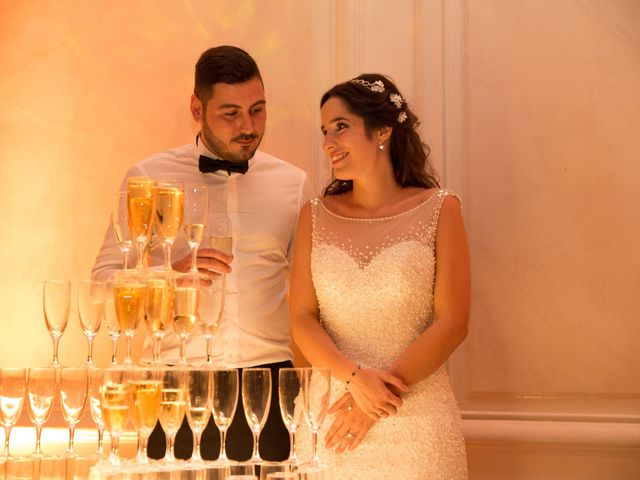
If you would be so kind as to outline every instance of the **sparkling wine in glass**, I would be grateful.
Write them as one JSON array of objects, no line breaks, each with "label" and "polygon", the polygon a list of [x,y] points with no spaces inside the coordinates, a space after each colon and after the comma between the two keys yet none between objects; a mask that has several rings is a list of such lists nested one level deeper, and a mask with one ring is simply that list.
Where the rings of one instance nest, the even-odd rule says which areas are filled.
[{"label": "sparkling wine in glass", "polygon": [[237,405],[239,389],[239,378],[237,369],[216,369],[212,371],[213,388],[212,397],[212,408],[214,421],[220,432],[220,452],[218,458],[218,463],[230,463],[226,453],[226,433],[232,422],[234,417]]},{"label": "sparkling wine in glass", "polygon": [[146,277],[147,290],[146,297],[146,309],[145,322],[151,334],[153,342],[153,358],[152,362],[155,366],[161,363],[161,350],[162,340],[168,327],[173,319],[174,291],[171,276],[168,271],[164,271],[150,272]]},{"label": "sparkling wine in glass", "polygon": [[145,314],[146,294],[147,286],[143,276],[139,271],[116,271],[114,275],[114,300],[116,313],[121,332],[124,332],[126,340],[126,352],[124,364],[132,364],[131,352],[132,348],[132,341],[138,325],[140,321],[144,320]]},{"label": "sparkling wine in glass", "polygon": [[107,329],[108,336],[110,337],[112,345],[111,364],[113,366],[117,365],[117,354],[118,340],[122,333],[116,312],[116,308],[114,288],[115,286],[113,278],[110,278],[105,285],[105,305],[104,318]]},{"label": "sparkling wine in glass", "polygon": [[196,261],[197,257],[197,250],[203,239],[205,226],[207,220],[208,210],[208,189],[206,185],[197,184],[185,185],[184,213],[183,224],[184,231],[188,244],[191,249],[192,259],[191,271],[195,273],[197,269]]},{"label": "sparkling wine in glass", "polygon": [[259,435],[267,419],[271,397],[271,371],[267,368],[245,368],[242,373],[242,398],[245,416],[253,435],[253,453],[249,462],[254,463],[260,463],[263,461],[259,453]]},{"label": "sparkling wine in glass", "polygon": [[35,425],[36,431],[36,443],[33,456],[42,456],[41,443],[41,435],[43,426],[50,416],[57,388],[56,374],[57,370],[56,367],[37,367],[29,369],[27,377],[27,389],[28,411],[31,422]]},{"label": "sparkling wine in glass", "polygon": [[164,268],[168,271],[172,271],[171,260],[171,248],[180,230],[183,218],[184,202],[184,187],[181,181],[175,180],[161,180],[157,182],[156,191],[155,214],[155,229],[162,243],[164,254]]},{"label": "sparkling wine in glass", "polygon": [[206,340],[207,365],[212,365],[212,348],[213,338],[219,326],[224,308],[225,290],[225,282],[223,276],[217,276],[214,278],[203,281],[202,277],[199,286],[199,322],[201,330]]},{"label": "sparkling wine in glass", "polygon": [[165,456],[165,461],[169,463],[174,463],[176,459],[174,451],[175,437],[181,425],[187,409],[187,395],[186,372],[183,368],[169,367],[162,370],[162,376],[161,399],[159,419],[163,430],[167,436],[168,446]]},{"label": "sparkling wine in glass", "polygon": [[331,376],[329,368],[306,368],[304,372],[303,393],[305,417],[312,434],[312,458],[310,462],[311,465],[320,465],[320,461],[317,448],[317,441],[318,433],[328,410],[330,393],[330,380]]},{"label": "sparkling wine in glass", "polygon": [[117,198],[117,202],[111,217],[113,227],[117,243],[123,255],[123,268],[128,270],[128,264],[129,254],[133,246],[133,242],[129,228],[128,218],[127,191],[119,191]]},{"label": "sparkling wine in glass", "polygon": [[174,300],[173,311],[174,329],[180,340],[180,358],[179,362],[182,366],[187,364],[186,353],[186,347],[187,341],[194,327],[198,321],[199,305],[199,277],[198,273],[187,272],[189,273],[175,273],[172,278],[174,290]]},{"label": "sparkling wine in glass", "polygon": [[104,373],[103,369],[93,366],[89,367],[89,386],[88,397],[91,417],[96,426],[98,437],[98,443],[96,452],[99,457],[104,456],[103,440],[105,425],[101,405],[101,389],[104,382]]},{"label": "sparkling wine in glass", "polygon": [[155,208],[156,195],[156,181],[148,177],[129,177],[127,184],[127,197],[128,223],[132,238],[136,242],[137,250],[137,264],[136,268],[141,272],[144,267],[144,257],[145,249],[151,234]]},{"label": "sparkling wine in glass", "polygon": [[65,330],[68,321],[70,308],[71,286],[70,281],[45,280],[43,291],[43,303],[46,325],[53,342],[53,355],[52,366],[59,366],[58,353],[58,345],[61,337]]},{"label": "sparkling wine in glass", "polygon": [[88,368],[64,367],[60,371],[60,384],[59,393],[63,416],[69,427],[69,442],[67,452],[69,454],[75,456],[74,443],[74,435],[76,426],[82,416],[85,407],[88,390]]},{"label": "sparkling wine in glass", "polygon": [[212,378],[211,369],[196,368],[187,369],[187,384],[188,400],[187,417],[189,425],[193,433],[193,452],[191,458],[191,462],[202,462],[200,448],[202,433],[207,425],[211,414],[211,400]]},{"label": "sparkling wine in glass", "polygon": [[9,451],[11,430],[18,420],[22,411],[25,396],[26,376],[26,368],[21,368],[3,367],[0,371],[0,412],[5,433],[4,457],[9,457],[11,452]]},{"label": "sparkling wine in glass", "polygon": [[106,428],[109,432],[111,440],[111,450],[109,456],[110,463],[114,465],[120,465],[119,448],[120,435],[125,430],[129,416],[130,402],[130,398],[131,394],[128,379],[131,368],[115,367],[104,369],[104,382],[101,389],[101,409]]},{"label": "sparkling wine in glass", "polygon": [[300,368],[283,368],[279,370],[279,388],[278,386],[280,412],[284,423],[290,435],[290,453],[288,459],[284,462],[291,465],[298,465],[298,460],[295,448],[295,435],[301,424],[304,416],[303,384],[304,380],[304,369]]},{"label": "sparkling wine in glass", "polygon": [[161,398],[161,391],[162,383],[160,377],[161,370],[154,368],[144,368],[141,367],[133,369],[130,373],[130,377],[129,381],[131,393],[131,404],[130,415],[132,423],[138,435],[138,449],[136,457],[137,464],[148,464],[147,447],[148,439],[154,429],[159,417]]},{"label": "sparkling wine in glass", "polygon": [[104,317],[106,292],[104,282],[94,281],[80,281],[78,287],[78,310],[81,328],[88,342],[88,349],[87,364],[92,366],[93,362],[92,354],[93,350],[93,341],[98,332]]}]

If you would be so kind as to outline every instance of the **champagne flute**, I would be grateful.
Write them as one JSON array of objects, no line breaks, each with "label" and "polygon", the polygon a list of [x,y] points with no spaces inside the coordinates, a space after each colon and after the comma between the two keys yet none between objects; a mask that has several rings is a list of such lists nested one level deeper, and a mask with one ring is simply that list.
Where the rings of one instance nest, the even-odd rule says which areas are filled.
[{"label": "champagne flute", "polygon": [[117,354],[118,340],[122,333],[116,311],[115,303],[114,282],[113,277],[105,283],[105,311],[104,316],[107,327],[107,332],[111,340],[112,346],[111,365],[113,366],[117,365]]},{"label": "champagne flute", "polygon": [[12,428],[17,422],[22,411],[24,401],[26,380],[26,370],[22,368],[3,367],[0,371],[0,411],[5,432],[5,443],[3,457],[10,457],[10,436]]},{"label": "champagne flute", "polygon": [[128,270],[128,262],[129,254],[133,245],[129,228],[128,219],[127,192],[125,191],[118,191],[117,203],[111,215],[112,224],[114,229],[115,236],[119,247],[123,255],[123,268]]},{"label": "champagne flute", "polygon": [[95,423],[98,435],[98,443],[96,452],[99,457],[104,456],[103,440],[105,425],[101,407],[101,388],[104,382],[104,373],[102,369],[93,366],[89,368],[89,391],[88,395],[89,399],[90,412],[93,422]]},{"label": "champagne flute", "polygon": [[127,184],[127,203],[129,227],[131,234],[137,245],[137,264],[136,268],[141,272],[144,267],[144,258],[145,249],[151,234],[155,205],[156,181],[149,177],[129,177]]},{"label": "champagne flute", "polygon": [[175,437],[181,425],[186,412],[187,406],[186,379],[185,370],[181,368],[169,367],[162,370],[162,379],[160,412],[159,417],[160,423],[167,437],[168,448],[166,450],[165,461],[173,464],[176,460],[174,450]]},{"label": "champagne flute", "polygon": [[201,277],[199,292],[199,323],[206,340],[207,365],[212,365],[212,344],[214,335],[218,328],[224,308],[225,288],[224,276],[217,276],[204,282]]},{"label": "champagne flute", "polygon": [[171,248],[179,232],[183,217],[184,203],[184,187],[181,181],[175,180],[162,180],[157,182],[156,191],[155,216],[155,225],[156,231],[162,242],[164,257],[164,268],[168,271],[172,271],[171,260]]},{"label": "champagne flute", "polygon": [[55,367],[37,367],[29,369],[27,379],[27,387],[28,411],[31,422],[34,423],[36,430],[36,443],[33,456],[42,456],[41,443],[41,434],[43,426],[50,416],[56,392],[56,373],[57,371]]},{"label": "champagne flute", "polygon": [[153,342],[153,356],[152,363],[155,365],[160,364],[161,344],[166,330],[170,324],[173,318],[174,290],[169,272],[165,271],[159,271],[155,272],[150,272],[146,278],[147,289],[146,300],[146,309],[145,322],[152,336]]},{"label": "champagne flute", "polygon": [[115,308],[120,330],[124,332],[126,340],[126,352],[124,364],[132,364],[131,352],[132,348],[132,340],[134,336],[139,322],[144,319],[145,314],[146,292],[147,287],[142,275],[139,271],[127,271],[116,271],[114,277],[114,294]]},{"label": "champagne flute", "polygon": [[267,368],[245,368],[242,374],[242,397],[245,416],[253,435],[253,453],[249,462],[258,464],[263,461],[259,453],[259,435],[267,419],[271,397],[271,371]]},{"label": "champagne flute", "polygon": [[187,381],[188,401],[187,418],[193,434],[193,452],[191,458],[191,462],[202,462],[200,449],[202,433],[207,425],[211,414],[211,400],[212,378],[211,369],[190,368],[187,372]]},{"label": "champagne flute", "polygon": [[192,259],[191,271],[195,273],[197,270],[197,250],[203,238],[205,225],[208,213],[208,189],[206,185],[198,184],[185,185],[184,215],[183,224],[188,244],[191,249]]},{"label": "champagne flute", "polygon": [[221,251],[228,255],[232,255],[233,242],[231,221],[226,213],[216,213],[211,216],[208,226],[209,234],[209,240],[211,248]]},{"label": "champagne flute", "polygon": [[83,332],[87,339],[88,345],[87,365],[93,365],[92,357],[93,341],[101,325],[105,310],[105,286],[104,282],[94,281],[80,281],[78,287],[78,310],[81,327]]},{"label": "champagne flute", "polygon": [[290,435],[290,454],[285,463],[293,465],[298,465],[298,460],[295,448],[295,435],[303,419],[304,411],[303,389],[304,375],[304,369],[300,368],[283,368],[279,370],[279,403],[281,415],[284,423]]},{"label": "champagne flute", "polygon": [[305,417],[312,433],[312,458],[310,464],[316,466],[320,466],[320,461],[317,448],[317,441],[318,433],[328,410],[330,393],[330,380],[331,376],[329,368],[306,368],[304,372],[303,392]]},{"label": "champagne flute", "polygon": [[198,273],[177,273],[173,275],[174,298],[174,307],[173,311],[174,329],[180,338],[180,358],[179,362],[182,366],[187,364],[186,353],[186,343],[195,325],[198,321],[199,299],[199,278]]},{"label": "champagne flute", "polygon": [[212,408],[214,421],[220,432],[220,450],[218,458],[218,463],[230,463],[226,453],[226,433],[232,422],[236,411],[238,396],[238,384],[239,378],[237,369],[215,369],[212,373],[213,386],[212,399]]},{"label": "champagne flute", "polygon": [[132,423],[138,435],[138,448],[136,459],[138,464],[148,464],[147,447],[148,439],[156,425],[159,416],[161,396],[161,391],[160,370],[153,368],[136,368],[130,372],[130,377],[129,381],[131,392],[131,417]]},{"label": "champagne flute", "polygon": [[67,453],[75,457],[74,442],[74,438],[75,428],[81,417],[84,411],[88,389],[88,370],[85,368],[69,367],[63,367],[60,371],[60,384],[59,393],[63,416],[69,427],[69,441]]},{"label": "champagne flute", "polygon": [[111,450],[109,456],[109,460],[112,465],[120,465],[119,448],[119,442],[121,433],[125,430],[128,418],[128,413],[130,406],[130,388],[128,382],[129,368],[118,367],[114,367],[104,370],[104,382],[101,389],[101,409],[105,425],[109,432],[111,440]]},{"label": "champagne flute", "polygon": [[59,366],[58,353],[58,346],[60,338],[64,332],[68,321],[70,306],[71,286],[70,281],[45,280],[43,291],[43,303],[46,325],[53,342],[53,355],[52,366]]}]

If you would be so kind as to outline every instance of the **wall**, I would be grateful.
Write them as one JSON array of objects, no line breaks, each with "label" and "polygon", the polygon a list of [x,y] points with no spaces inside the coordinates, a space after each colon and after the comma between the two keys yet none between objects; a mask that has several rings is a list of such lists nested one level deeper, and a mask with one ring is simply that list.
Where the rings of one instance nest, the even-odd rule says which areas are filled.
[{"label": "wall", "polygon": [[[332,84],[368,70],[391,74],[423,121],[421,130],[445,185],[461,193],[472,253],[473,307],[469,337],[448,365],[465,421],[471,479],[640,478],[640,389],[638,256],[633,253],[639,231],[637,219],[640,136],[636,132],[640,114],[640,4],[634,0],[577,0],[514,2],[499,0],[384,0],[143,1],[33,2],[2,2],[0,57],[0,202],[6,205],[1,239],[0,364],[40,365],[49,362],[52,348],[44,326],[41,303],[41,281],[52,276],[76,280],[87,277],[101,240],[118,183],[127,166],[153,152],[190,141],[197,131],[188,113],[194,62],[203,49],[227,42],[250,50],[260,64],[267,88],[269,120],[264,149],[307,169],[318,191],[330,174],[320,149],[318,98]],[[86,355],[75,310],[60,346],[65,363],[80,363]],[[106,363],[109,347],[106,335],[99,335],[97,361]]]}]

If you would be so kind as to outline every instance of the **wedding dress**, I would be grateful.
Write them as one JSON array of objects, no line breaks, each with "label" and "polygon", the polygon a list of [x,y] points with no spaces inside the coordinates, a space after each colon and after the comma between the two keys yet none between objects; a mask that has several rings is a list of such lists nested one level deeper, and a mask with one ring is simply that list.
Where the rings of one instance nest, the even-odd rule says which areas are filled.
[{"label": "wedding dress", "polygon": [[[318,197],[311,201],[313,230],[312,237],[311,270],[320,310],[320,321],[341,352],[360,365],[382,369],[388,368],[410,343],[430,326],[434,319],[433,299],[435,275],[435,243],[439,213],[444,199],[452,193],[440,189],[423,202],[407,211],[388,217],[372,219],[346,218],[329,211]],[[321,461],[331,467],[334,480],[362,480],[393,479],[412,480],[465,479],[467,475],[465,446],[458,409],[445,368],[441,366],[436,372],[412,387],[410,393],[403,396],[403,405],[397,415],[376,422],[356,450],[339,454],[323,448],[319,450]],[[345,393],[345,384],[332,379],[330,406]],[[301,453],[309,453],[309,435],[302,433],[298,436]],[[335,417],[327,415],[318,442],[321,448],[325,434]]]}]

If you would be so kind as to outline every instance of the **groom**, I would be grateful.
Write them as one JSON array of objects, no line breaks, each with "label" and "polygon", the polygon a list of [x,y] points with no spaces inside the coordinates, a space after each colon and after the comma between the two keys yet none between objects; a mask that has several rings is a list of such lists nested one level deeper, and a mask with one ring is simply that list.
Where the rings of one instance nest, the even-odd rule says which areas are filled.
[{"label": "groom", "polygon": [[[214,339],[213,360],[215,366],[239,368],[266,367],[271,369],[273,392],[277,392],[279,368],[292,366],[290,330],[286,293],[293,238],[299,210],[309,198],[311,189],[306,174],[298,168],[259,150],[266,123],[266,102],[262,78],[254,59],[242,49],[231,46],[219,46],[205,51],[196,63],[194,92],[191,98],[191,114],[201,129],[193,142],[153,155],[130,168],[120,188],[125,190],[127,179],[132,176],[148,176],[158,179],[177,179],[186,184],[204,184],[208,186],[210,205],[215,204],[216,210],[225,209],[232,225],[233,251],[231,256],[208,247],[207,234],[197,257],[197,266],[203,276],[211,277],[226,273],[228,291],[237,293],[227,294],[224,316]],[[268,420],[261,433],[260,452],[263,458],[270,460],[285,460],[289,451],[289,436],[280,417],[277,394],[272,394]],[[242,412],[242,401],[240,397],[234,419],[227,436],[227,455],[234,460],[247,460],[252,454],[252,436]],[[110,224],[93,269],[94,278],[105,279],[124,265]],[[211,420],[202,439],[202,457],[216,458],[219,451],[219,434]],[[186,348],[189,363],[198,364],[205,360],[205,340],[201,332],[193,333]],[[190,265],[189,248],[184,238],[179,237],[173,248],[174,270],[187,271]],[[185,420],[176,440],[176,457],[189,458],[192,452],[191,433]],[[172,331],[163,342],[162,362],[178,363],[178,343]],[[149,456],[157,458],[164,456],[164,436],[158,425],[149,443]],[[162,264],[162,254],[157,241],[153,241],[149,264],[152,268]],[[147,345],[143,358],[149,358],[151,348]]]}]

